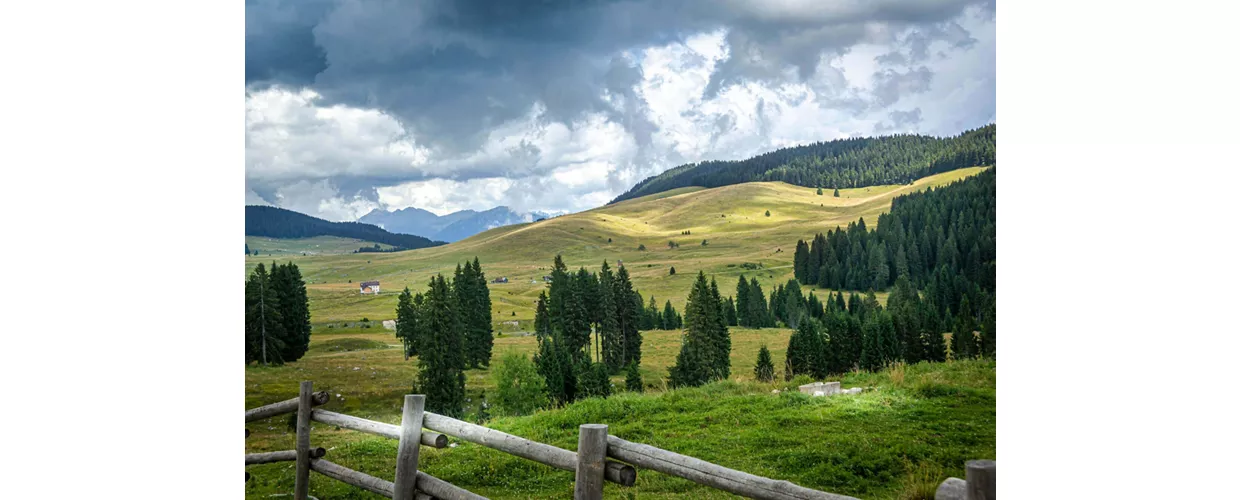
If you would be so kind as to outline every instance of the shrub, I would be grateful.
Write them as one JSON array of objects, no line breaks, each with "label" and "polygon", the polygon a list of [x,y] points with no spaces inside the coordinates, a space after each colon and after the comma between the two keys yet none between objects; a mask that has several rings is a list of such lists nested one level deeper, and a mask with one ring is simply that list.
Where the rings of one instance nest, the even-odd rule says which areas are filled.
[{"label": "shrub", "polygon": [[496,387],[492,400],[497,414],[508,415],[523,415],[532,413],[536,410],[547,406],[546,385],[544,378],[539,374],[533,362],[523,354],[510,353],[504,356],[492,371],[492,379]]},{"label": "shrub", "polygon": [[645,251],[647,250],[644,244],[639,244],[639,247],[636,249],[639,251]]},{"label": "shrub", "polygon": [[765,215],[766,217],[770,217],[771,215],[770,211],[768,210],[766,210]]}]

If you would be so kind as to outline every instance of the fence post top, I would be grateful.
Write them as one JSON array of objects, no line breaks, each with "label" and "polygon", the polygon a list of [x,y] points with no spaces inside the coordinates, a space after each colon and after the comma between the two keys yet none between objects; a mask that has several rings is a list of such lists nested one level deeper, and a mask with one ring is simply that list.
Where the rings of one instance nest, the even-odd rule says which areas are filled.
[{"label": "fence post top", "polygon": [[579,429],[592,429],[596,430],[598,429],[605,430],[609,429],[607,424],[581,424]]},{"label": "fence post top", "polygon": [[416,395],[412,394],[408,394],[410,395],[405,395],[405,399],[408,400],[424,400],[426,396],[419,394]]},{"label": "fence post top", "polygon": [[997,466],[995,460],[980,459],[982,460],[972,460],[966,461],[966,467],[974,469],[993,469]]}]

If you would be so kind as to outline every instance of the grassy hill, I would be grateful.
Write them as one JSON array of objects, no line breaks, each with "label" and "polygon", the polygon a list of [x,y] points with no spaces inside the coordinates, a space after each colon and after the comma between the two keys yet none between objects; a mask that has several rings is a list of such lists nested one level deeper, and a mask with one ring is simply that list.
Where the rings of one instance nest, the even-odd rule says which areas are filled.
[{"label": "grassy hill", "polygon": [[314,237],[289,239],[254,236],[245,236],[245,243],[251,251],[259,251],[260,259],[268,256],[281,258],[292,255],[333,255],[351,253],[362,247],[371,247],[377,244],[383,249],[390,249],[394,246],[353,238],[346,238],[331,236],[318,236]]},{"label": "grassy hill", "polygon": [[[508,276],[509,284],[491,284],[494,320],[500,331],[529,330],[537,294],[545,288],[540,278],[548,272],[554,256],[560,252],[571,269],[583,266],[594,271],[604,258],[613,264],[622,259],[643,297],[655,296],[660,306],[668,299],[681,311],[692,280],[699,270],[718,278],[723,294],[733,295],[738,274],[757,278],[768,296],[774,285],[792,278],[791,264],[796,241],[838,225],[842,226],[863,217],[873,225],[879,214],[888,211],[894,196],[948,183],[980,172],[982,168],[966,168],[919,179],[910,185],[882,186],[840,190],[841,196],[817,195],[816,190],[778,182],[747,183],[709,189],[681,188],[552,219],[496,228],[452,244],[388,254],[292,255],[285,258],[298,264],[307,282],[316,334],[328,322],[393,319],[397,294],[405,285],[420,292],[436,272],[450,276],[457,263],[478,256],[488,277]],[[384,294],[359,296],[355,282],[380,279]],[[271,256],[246,257],[246,273],[259,262],[271,262]],[[669,250],[668,240],[682,245]],[[670,267],[676,268],[677,275],[669,276]],[[504,325],[509,321],[518,321],[518,326]]]},{"label": "grassy hill", "polygon": [[[698,388],[663,391],[647,372],[647,394],[619,393],[607,399],[586,399],[559,410],[542,410],[530,416],[495,418],[487,426],[571,450],[576,448],[576,428],[583,423],[606,423],[613,435],[686,454],[737,469],[827,491],[865,498],[932,499],[935,487],[948,476],[963,477],[964,460],[996,457],[995,362],[967,361],[899,366],[879,373],[849,373],[842,378],[842,387],[873,387],[859,395],[812,399],[794,391],[805,379],[765,384],[752,381],[753,361],[760,342],[780,347],[772,353],[779,367],[790,331],[783,329],[733,329],[733,379]],[[316,389],[332,393],[327,409],[398,425],[402,395],[409,393],[417,364],[403,359],[390,334],[353,326],[329,335],[316,334],[310,352],[299,362],[283,367],[247,367],[246,372],[246,408],[250,408],[295,396],[299,380],[314,380]],[[572,474],[458,440],[455,448],[421,450],[420,469],[489,498],[566,498],[572,490]],[[328,460],[390,480],[396,457],[396,441],[318,424],[313,431],[314,445],[329,448]],[[604,487],[607,498],[713,499],[735,497],[652,471],[640,471],[634,488]],[[246,485],[246,498],[263,498],[292,491],[294,471],[288,462],[246,467],[253,477]],[[293,449],[294,437],[284,417],[248,424],[247,453]],[[645,332],[643,372],[667,371],[679,342],[679,332]],[[381,498],[312,474],[312,494],[319,498]],[[532,351],[534,338],[505,336],[497,339],[496,353]],[[466,371],[472,404],[489,385],[487,370]]]}]

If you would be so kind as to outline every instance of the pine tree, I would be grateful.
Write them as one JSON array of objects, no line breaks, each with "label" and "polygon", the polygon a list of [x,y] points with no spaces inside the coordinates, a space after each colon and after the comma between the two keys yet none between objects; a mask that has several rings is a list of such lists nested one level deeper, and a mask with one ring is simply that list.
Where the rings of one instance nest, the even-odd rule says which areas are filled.
[{"label": "pine tree", "polygon": [[406,287],[398,298],[398,304],[396,310],[397,317],[396,330],[396,337],[401,340],[404,348],[404,356],[407,361],[409,357],[417,355],[416,339],[415,334],[418,330],[418,314],[413,302],[413,297],[408,287]]},{"label": "pine tree", "polygon": [[743,274],[739,277],[736,289],[736,309],[737,323],[743,327],[752,327],[749,317],[750,308],[749,301],[749,284]]},{"label": "pine tree", "polygon": [[770,353],[765,344],[760,347],[757,359],[754,372],[756,380],[763,382],[771,382],[775,379],[774,368]]},{"label": "pine tree", "polygon": [[810,282],[809,274],[810,260],[810,247],[802,240],[798,240],[794,254],[793,266],[795,279],[806,282]]},{"label": "pine tree", "polygon": [[640,393],[644,391],[644,385],[636,362],[630,362],[627,367],[625,383],[627,391]]},{"label": "pine tree", "polygon": [[615,296],[614,276],[607,262],[604,260],[599,275],[599,313],[596,329],[601,347],[602,361],[611,372],[618,372],[624,365],[624,348],[622,335],[617,314],[617,302]]},{"label": "pine tree", "polygon": [[719,308],[712,298],[704,273],[700,272],[688,297],[685,316],[685,330],[680,351],[673,366],[669,370],[669,382],[673,387],[696,386],[701,385],[712,379],[713,372],[714,348],[712,344]]},{"label": "pine tree", "polygon": [[750,327],[757,328],[774,326],[774,318],[769,315],[766,298],[756,278],[752,278],[749,285],[748,292],[748,297],[749,307],[748,318],[750,322]]},{"label": "pine tree", "polygon": [[833,196],[836,197],[840,197],[840,193],[838,188],[835,188],[834,191]]},{"label": "pine tree", "polygon": [[822,362],[823,354],[823,347],[820,335],[813,321],[803,321],[790,338],[786,355],[786,371],[790,370],[793,375],[805,374],[815,377],[825,376],[826,368]]},{"label": "pine tree", "polygon": [[674,276],[676,273],[674,266],[673,266],[669,268],[669,274],[670,276]]},{"label": "pine tree", "polygon": [[470,353],[473,355],[469,363],[474,367],[480,366],[489,367],[494,340],[491,318],[492,303],[485,275],[481,268],[479,260],[475,257],[472,264],[473,292],[476,296],[475,300],[477,309],[470,314],[471,321],[469,338],[471,345]]},{"label": "pine tree", "polygon": [[713,359],[711,363],[713,377],[719,379],[727,379],[730,375],[730,363],[731,341],[724,309],[724,302],[719,292],[716,280],[712,276],[710,284],[711,298],[716,314],[712,319],[713,323],[712,333]]},{"label": "pine tree", "polygon": [[633,288],[627,269],[621,264],[616,274],[616,278],[613,282],[613,295],[616,301],[616,315],[623,346],[621,363],[626,365],[631,362],[641,363],[642,336],[638,327],[640,319],[641,297]]},{"label": "pine tree", "polygon": [[463,412],[465,387],[463,339],[464,334],[452,289],[442,275],[437,275],[429,284],[423,309],[424,317],[418,322],[425,327],[425,341],[419,341],[419,372],[418,385],[414,390],[426,395],[426,410],[452,417],[459,417]]},{"label": "pine tree", "polygon": [[578,376],[579,395],[584,398],[595,397],[600,397],[607,398],[610,394],[610,381],[607,367],[602,363],[594,363],[584,362],[580,364]]},{"label": "pine tree", "polygon": [[728,326],[738,326],[738,321],[736,305],[732,297],[728,297],[725,306],[726,317]]},{"label": "pine tree", "polygon": [[552,334],[552,330],[550,314],[548,308],[548,300],[546,292],[542,291],[536,304],[534,328],[537,339],[541,340],[545,338],[549,338]]},{"label": "pine tree", "polygon": [[262,263],[259,263],[245,284],[245,313],[246,363],[257,361],[261,364],[283,364],[281,353],[284,347],[284,339],[283,323],[280,316],[278,293],[270,282],[270,277]]},{"label": "pine tree", "polygon": [[571,355],[553,335],[539,339],[539,350],[534,359],[538,372],[545,380],[548,399],[557,407],[570,403],[577,398],[577,379],[573,364]]},{"label": "pine tree", "polygon": [[283,329],[283,335],[281,340],[284,345],[280,353],[281,359],[285,362],[292,362],[298,360],[308,351],[311,332],[310,312],[306,286],[296,265],[290,262],[284,265],[277,265],[273,263],[270,278],[271,286],[276,292],[279,303],[279,313]]}]

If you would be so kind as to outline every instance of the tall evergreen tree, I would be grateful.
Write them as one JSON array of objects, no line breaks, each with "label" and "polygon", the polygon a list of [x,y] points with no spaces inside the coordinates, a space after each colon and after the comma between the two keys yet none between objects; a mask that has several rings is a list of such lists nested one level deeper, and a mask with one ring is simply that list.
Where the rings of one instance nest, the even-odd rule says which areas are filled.
[{"label": "tall evergreen tree", "polygon": [[426,409],[430,411],[452,417],[458,417],[463,413],[465,388],[463,339],[464,335],[455,299],[451,288],[442,275],[437,275],[428,286],[423,309],[424,315],[419,324],[425,326],[425,339],[418,342],[419,356],[419,380],[415,391],[426,395]]},{"label": "tall evergreen tree", "polygon": [[713,364],[715,351],[713,343],[714,331],[718,323],[719,308],[713,297],[703,272],[700,272],[690,292],[686,306],[685,319],[685,330],[680,351],[673,366],[669,370],[669,382],[674,387],[697,386],[712,380],[715,372]]},{"label": "tall evergreen tree", "polygon": [[728,297],[726,301],[725,308],[727,322],[728,326],[738,326],[738,321],[736,305],[732,297]]},{"label": "tall evergreen tree", "polygon": [[749,316],[750,309],[749,300],[749,284],[743,273],[739,278],[736,290],[736,308],[737,322],[739,326],[748,327],[752,326]]},{"label": "tall evergreen tree", "polygon": [[625,366],[623,337],[621,331],[617,311],[618,306],[615,296],[615,278],[608,264],[605,260],[601,267],[599,275],[599,313],[597,317],[596,329],[601,347],[602,361],[612,373],[618,372],[621,368]]},{"label": "tall evergreen tree", "polygon": [[470,328],[470,341],[472,345],[470,352],[472,353],[471,366],[477,367],[479,364],[484,367],[489,367],[492,352],[494,339],[491,318],[492,304],[485,274],[482,269],[478,258],[475,257],[472,264],[472,277],[474,281],[474,292],[477,296],[477,308],[470,317],[472,321]]},{"label": "tall evergreen tree", "polygon": [[613,295],[616,301],[616,316],[623,347],[621,363],[626,365],[631,362],[641,365],[642,334],[638,328],[638,323],[640,319],[641,297],[634,289],[628,271],[624,266],[620,265],[616,273],[616,277],[613,283]]},{"label": "tall evergreen tree", "polygon": [[765,344],[760,347],[757,359],[754,372],[756,380],[763,382],[771,382],[775,379],[774,368],[770,353]]},{"label": "tall evergreen tree", "polygon": [[309,302],[305,283],[297,266],[290,262],[283,265],[273,263],[270,278],[272,288],[277,292],[279,304],[279,312],[283,329],[282,341],[284,345],[279,357],[285,362],[292,362],[298,360],[308,351],[311,332]]},{"label": "tall evergreen tree", "polygon": [[418,312],[414,305],[413,296],[407,286],[398,297],[396,328],[396,337],[402,341],[405,360],[418,354],[415,334],[418,330]]},{"label": "tall evergreen tree", "polygon": [[809,278],[810,255],[809,246],[803,241],[799,240],[795,248],[793,265],[794,269],[794,275],[795,279],[808,282]]},{"label": "tall evergreen tree", "polygon": [[548,298],[546,292],[541,292],[536,305],[534,328],[536,336],[540,341],[545,338],[549,338],[552,333],[551,319],[548,307]]},{"label": "tall evergreen tree", "polygon": [[757,328],[774,326],[774,318],[769,314],[766,298],[759,283],[756,278],[752,278],[749,285],[748,294],[749,309],[748,316],[750,323],[750,327]]},{"label": "tall evergreen tree", "polygon": [[263,264],[259,263],[245,283],[245,310],[246,364],[256,360],[261,364],[283,364],[281,354],[284,348],[284,337],[283,324],[280,314],[278,291],[272,286],[270,278]]},{"label": "tall evergreen tree", "polygon": [[811,320],[801,321],[798,328],[790,337],[786,355],[786,370],[790,370],[790,374],[797,375],[804,374],[819,378],[825,376],[827,369],[824,362],[825,348],[815,322]]},{"label": "tall evergreen tree", "polygon": [[716,280],[712,276],[710,284],[711,300],[715,305],[716,315],[713,319],[712,338],[713,353],[712,370],[713,377],[719,379],[727,379],[730,375],[730,363],[731,341],[727,323],[726,313],[724,309],[725,304],[719,292]]}]

